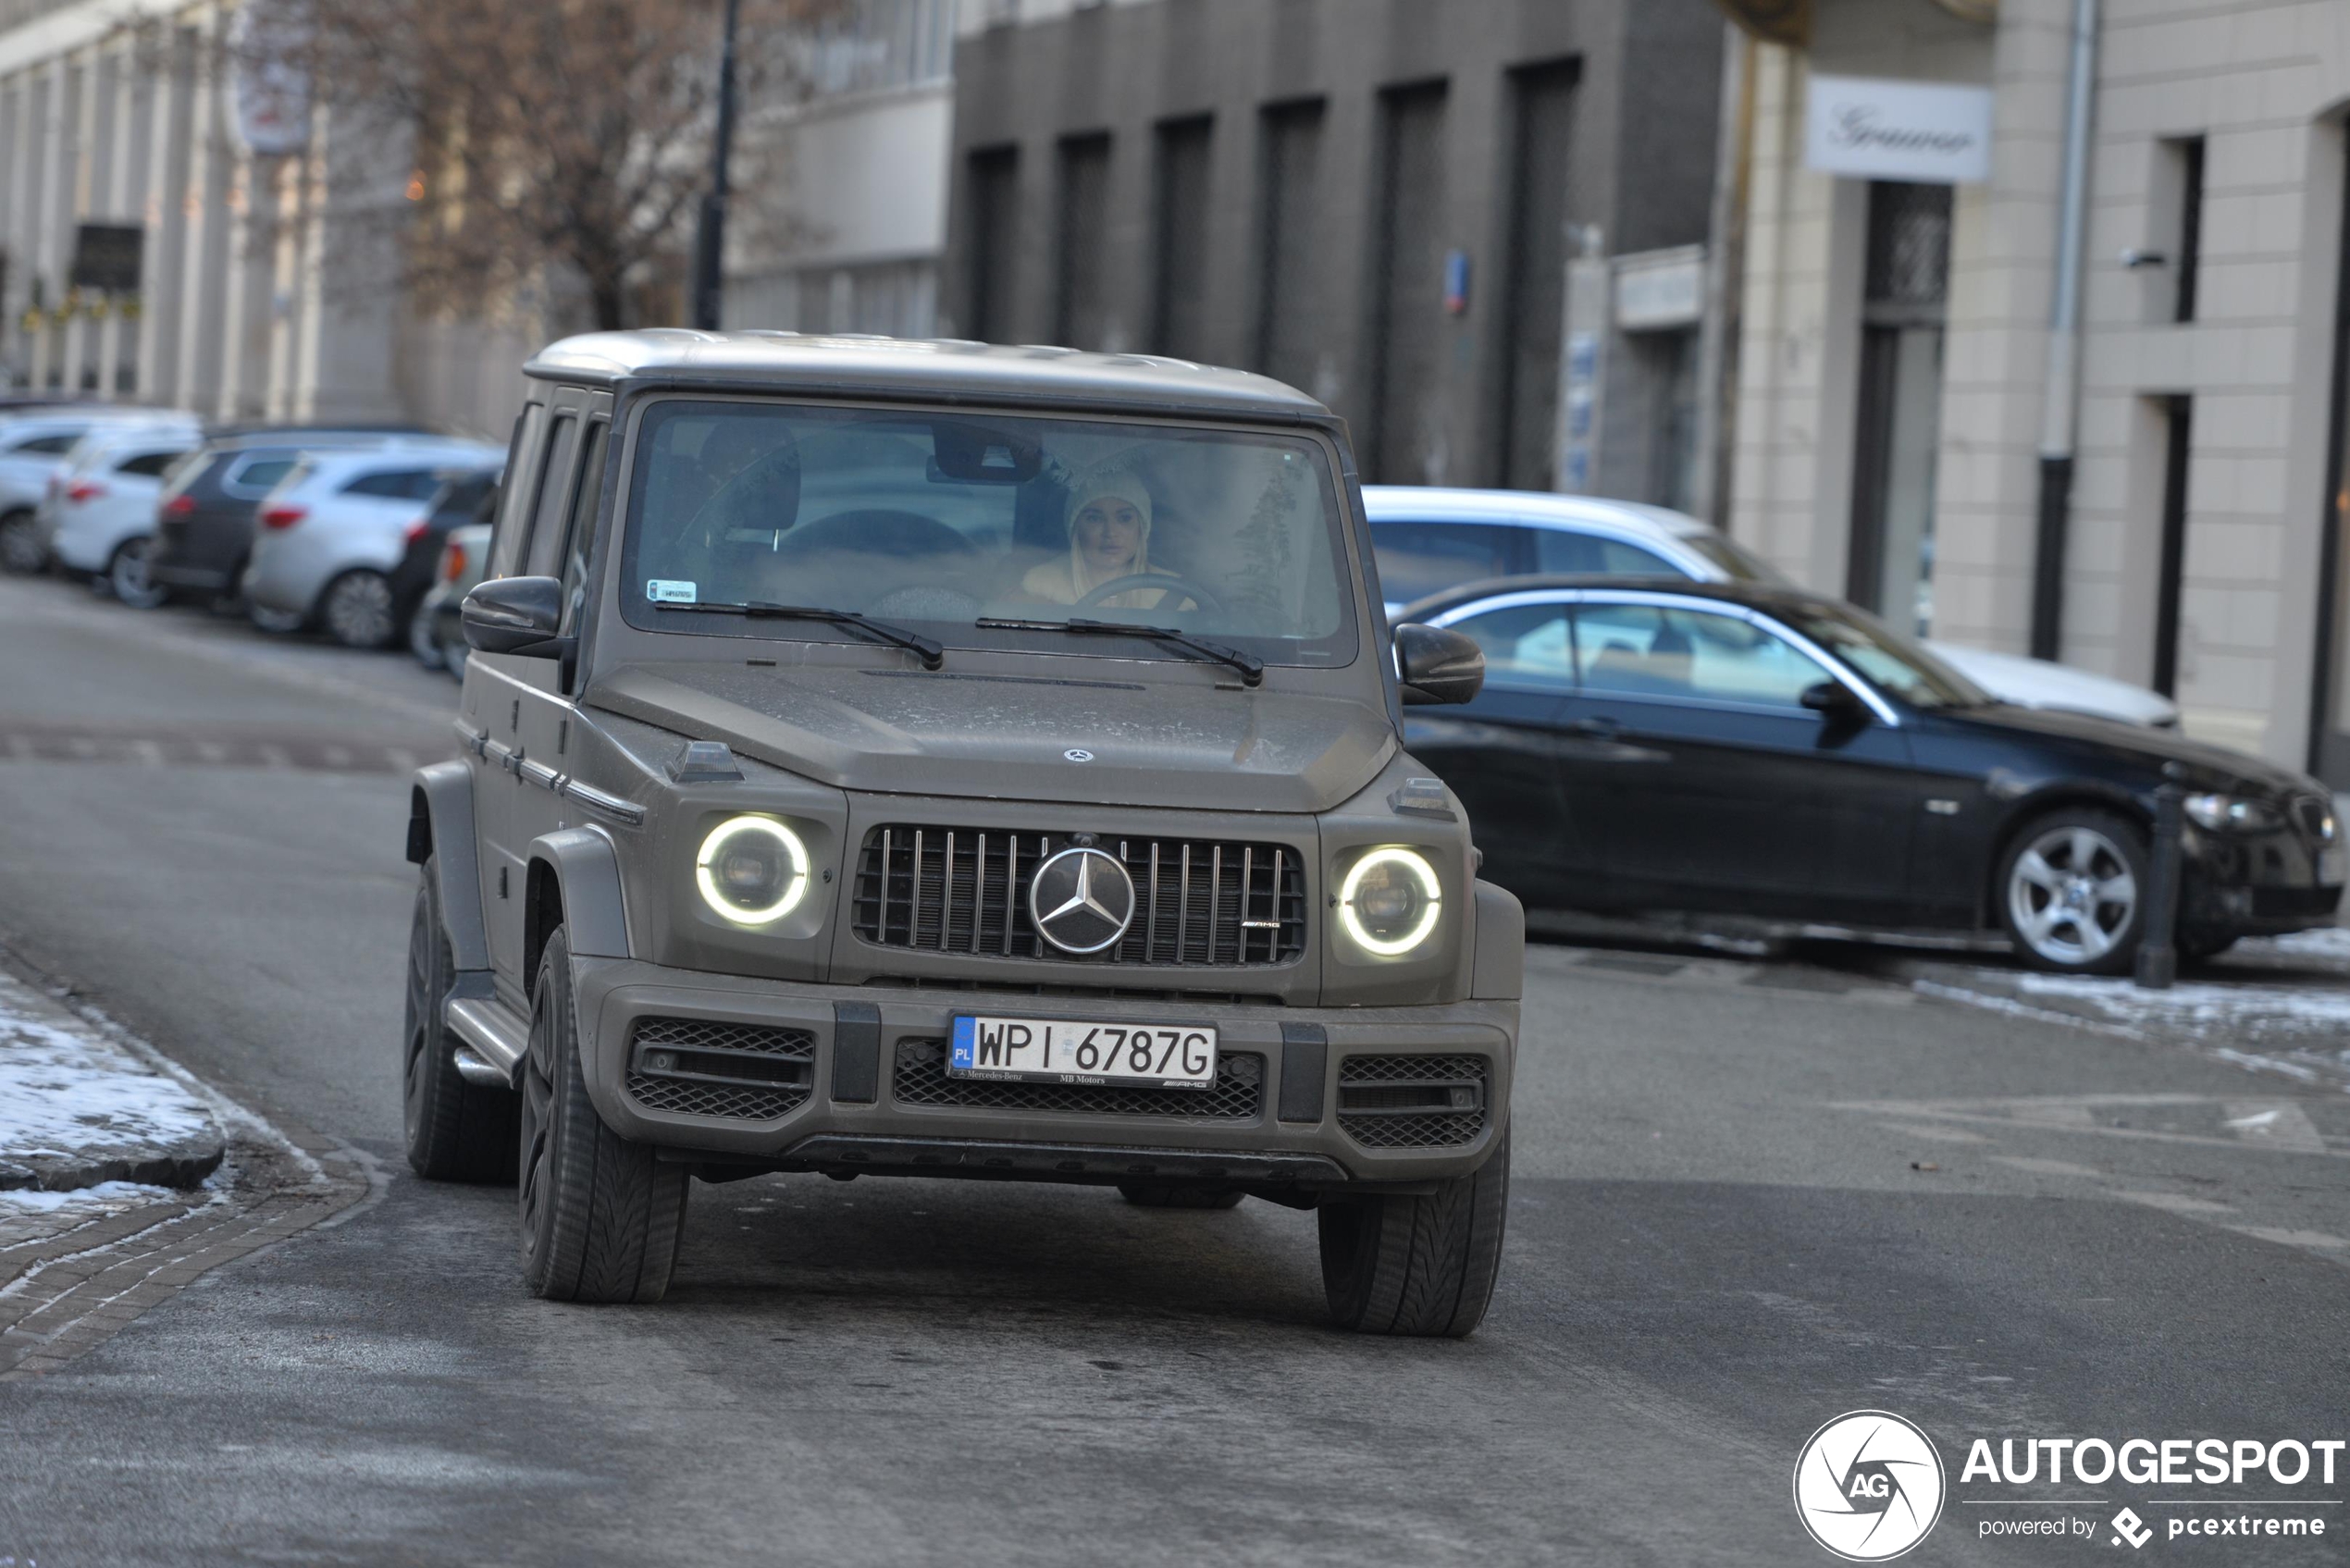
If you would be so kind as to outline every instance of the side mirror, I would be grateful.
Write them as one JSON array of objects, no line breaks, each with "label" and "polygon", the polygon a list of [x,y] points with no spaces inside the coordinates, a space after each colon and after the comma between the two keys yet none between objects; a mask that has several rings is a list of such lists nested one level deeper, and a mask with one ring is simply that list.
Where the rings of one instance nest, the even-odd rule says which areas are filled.
[{"label": "side mirror", "polygon": [[1473,638],[1457,631],[1414,623],[1395,627],[1394,646],[1403,702],[1406,705],[1458,704],[1472,701],[1480,691],[1486,672],[1482,649]]},{"label": "side mirror", "polygon": [[472,649],[487,653],[556,658],[565,653],[558,636],[562,619],[563,590],[559,579],[549,576],[517,576],[486,580],[474,588],[462,602],[461,616],[467,643]]},{"label": "side mirror", "polygon": [[1829,680],[1817,683],[1804,689],[1800,698],[1802,707],[1831,719],[1864,722],[1872,717],[1870,709],[1855,693],[1839,682]]}]

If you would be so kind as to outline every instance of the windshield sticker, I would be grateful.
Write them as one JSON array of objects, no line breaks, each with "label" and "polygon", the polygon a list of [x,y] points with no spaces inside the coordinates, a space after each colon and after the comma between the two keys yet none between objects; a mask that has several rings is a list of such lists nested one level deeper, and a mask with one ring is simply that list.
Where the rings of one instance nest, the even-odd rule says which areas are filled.
[{"label": "windshield sticker", "polygon": [[694,603],[699,601],[698,584],[692,581],[653,578],[648,581],[646,595],[649,600],[655,603]]}]

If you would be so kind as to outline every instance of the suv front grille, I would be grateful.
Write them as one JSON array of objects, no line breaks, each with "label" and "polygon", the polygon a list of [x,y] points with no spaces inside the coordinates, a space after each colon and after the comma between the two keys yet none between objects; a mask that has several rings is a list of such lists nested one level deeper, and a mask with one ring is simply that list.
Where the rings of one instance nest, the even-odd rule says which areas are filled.
[{"label": "suv front grille", "polygon": [[1025,895],[1042,861],[1071,846],[1070,837],[892,825],[870,832],[860,850],[852,906],[853,929],[863,941],[882,946],[980,957],[1156,966],[1263,967],[1294,962],[1305,952],[1306,895],[1303,858],[1289,846],[1174,839],[1101,839],[1096,846],[1117,857],[1135,882],[1135,916],[1120,941],[1101,954],[1080,958],[1047,947],[1031,922]]},{"label": "suv front grille", "polygon": [[639,1019],[632,1030],[625,1088],[632,1100],[649,1110],[748,1120],[777,1119],[802,1105],[811,1093],[816,1041],[810,1031],[671,1018]]},{"label": "suv front grille", "polygon": [[1081,1085],[955,1078],[946,1073],[947,1046],[944,1040],[901,1040],[897,1048],[892,1097],[901,1105],[950,1106],[963,1109],[1065,1112],[1080,1114],[1159,1116],[1236,1120],[1254,1119],[1260,1114],[1265,1071],[1265,1057],[1255,1054],[1220,1053],[1216,1080],[1206,1090],[1170,1089],[1149,1086]]},{"label": "suv front grille", "polygon": [[1472,1143],[1485,1127],[1487,1108],[1487,1061],[1477,1056],[1350,1056],[1342,1060],[1339,1078],[1338,1118],[1341,1129],[1357,1143],[1368,1148],[1433,1148]]}]

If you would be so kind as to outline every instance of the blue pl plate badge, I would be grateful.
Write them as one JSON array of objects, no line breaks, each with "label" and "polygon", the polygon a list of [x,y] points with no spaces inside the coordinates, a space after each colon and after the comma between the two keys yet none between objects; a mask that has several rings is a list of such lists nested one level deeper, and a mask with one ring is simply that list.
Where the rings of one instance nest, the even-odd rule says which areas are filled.
[{"label": "blue pl plate badge", "polygon": [[951,1064],[956,1068],[968,1070],[973,1066],[975,1043],[976,1020],[970,1017],[957,1017],[952,1021]]}]

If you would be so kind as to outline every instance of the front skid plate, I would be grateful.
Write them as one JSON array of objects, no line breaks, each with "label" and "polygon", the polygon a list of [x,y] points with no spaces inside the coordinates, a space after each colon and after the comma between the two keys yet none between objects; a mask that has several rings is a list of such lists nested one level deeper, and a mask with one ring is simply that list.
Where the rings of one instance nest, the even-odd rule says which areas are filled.
[{"label": "front skid plate", "polygon": [[[1262,1154],[1076,1144],[1050,1144],[818,1133],[770,1160],[756,1162],[776,1169],[970,1176],[1082,1182],[1134,1179],[1177,1179],[1253,1184],[1352,1184],[1348,1172],[1334,1160],[1311,1153]],[[699,1151],[673,1151],[663,1157],[707,1162],[711,1156]]]}]

